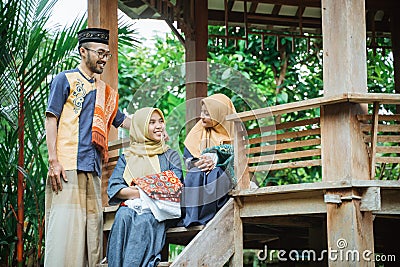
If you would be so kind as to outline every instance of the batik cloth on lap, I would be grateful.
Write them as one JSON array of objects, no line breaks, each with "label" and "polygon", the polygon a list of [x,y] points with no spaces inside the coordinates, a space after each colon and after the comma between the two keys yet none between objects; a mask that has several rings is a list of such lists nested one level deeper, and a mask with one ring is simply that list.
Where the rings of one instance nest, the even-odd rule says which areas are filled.
[{"label": "batik cloth on lap", "polygon": [[173,171],[169,170],[163,172],[132,179],[131,185],[137,185],[150,197],[157,200],[162,200],[174,202],[180,202],[180,197],[182,190],[183,185],[179,179]]}]

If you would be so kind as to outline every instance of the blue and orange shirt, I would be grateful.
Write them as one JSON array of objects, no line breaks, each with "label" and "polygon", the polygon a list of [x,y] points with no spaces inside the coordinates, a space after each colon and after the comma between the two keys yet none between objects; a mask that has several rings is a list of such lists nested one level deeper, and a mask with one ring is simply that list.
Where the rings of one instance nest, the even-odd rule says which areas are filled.
[{"label": "blue and orange shirt", "polygon": [[[54,115],[58,118],[58,123],[57,142],[56,147],[58,160],[63,166],[65,170],[75,170],[87,172],[95,172],[101,177],[101,154],[92,143],[92,125],[96,99],[96,94],[95,81],[86,74],[79,68],[59,73],[52,81],[50,87],[50,91],[46,113],[50,113]],[[118,110],[116,115],[112,123],[115,127],[119,127],[123,122],[125,118],[124,114]]]}]

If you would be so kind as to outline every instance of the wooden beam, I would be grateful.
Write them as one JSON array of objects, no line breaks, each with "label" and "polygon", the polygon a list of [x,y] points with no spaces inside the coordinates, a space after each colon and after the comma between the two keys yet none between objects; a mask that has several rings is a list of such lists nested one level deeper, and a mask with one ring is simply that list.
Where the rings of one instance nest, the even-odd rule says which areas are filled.
[{"label": "wooden beam", "polygon": [[248,155],[258,153],[271,152],[275,151],[275,153],[278,151],[288,149],[297,148],[307,146],[313,146],[320,145],[320,138],[315,138],[317,139],[311,139],[296,141],[281,143],[276,144],[272,145],[266,145],[258,147],[249,148],[247,152]]},{"label": "wooden beam", "polygon": [[240,217],[240,205],[234,202],[234,221],[233,225],[234,229],[233,228],[234,234],[234,253],[230,262],[230,266],[234,267],[239,266],[243,266],[243,243],[244,239],[243,234],[244,234],[243,229],[243,223],[241,218]]},{"label": "wooden beam", "polygon": [[208,1],[194,0],[196,1],[189,1],[185,2],[186,8],[185,12],[192,15],[186,18],[186,25],[191,25],[190,21],[194,21],[192,34],[186,36],[185,44],[186,56],[186,75],[187,79],[186,88],[186,121],[187,123],[186,128],[187,132],[193,127],[199,117],[201,108],[199,100],[207,96],[207,71],[208,67],[207,60],[208,30],[207,12],[208,8]]},{"label": "wooden beam", "polygon": [[[336,204],[327,204],[327,226],[328,248],[338,250],[342,249],[345,250],[349,249],[356,250],[360,252],[368,250],[373,254],[374,250],[373,229],[373,217],[372,212],[360,212],[360,200],[351,199],[351,200],[342,202],[340,205]],[[360,261],[350,261],[345,258],[335,260],[329,259],[329,266],[375,266],[373,262],[366,261],[365,258],[360,257]],[[343,197],[349,194],[358,194],[354,190],[345,191],[330,192],[334,194],[339,194]]]},{"label": "wooden beam", "polygon": [[[381,121],[400,121],[400,116],[399,114],[387,115],[379,114],[378,118],[380,122]],[[358,120],[363,121],[372,120],[373,116],[371,115],[363,115],[359,114],[361,115],[357,115]]]},{"label": "wooden beam", "polygon": [[254,2],[252,2],[249,10],[249,13],[255,13],[257,9],[258,3]]},{"label": "wooden beam", "polygon": [[[324,96],[332,96],[341,93],[367,93],[366,40],[365,0],[322,0],[322,25],[324,49],[323,58]],[[322,176],[324,181],[353,180],[370,180],[369,156],[362,136],[356,114],[368,114],[366,105],[345,103],[321,107],[321,120]],[[372,212],[360,212],[360,199],[351,197],[360,194],[355,190],[333,190],[326,193],[350,198],[340,204],[332,203],[326,203],[327,217],[327,230],[328,248],[339,249],[340,244],[347,243],[342,249],[348,248],[363,251],[367,250],[374,251],[373,221]],[[341,259],[335,260],[329,259],[328,263],[330,267],[343,266],[374,266],[374,263],[368,262],[363,259],[358,262]]]},{"label": "wooden beam", "polygon": [[[321,7],[321,1],[319,0],[300,0],[302,1],[296,0],[278,0],[280,1],[274,0],[252,0],[252,2],[257,3],[270,4],[274,4],[274,5],[278,4],[280,5],[295,6],[299,6],[300,4],[306,7]],[[243,0],[236,0],[239,1],[245,1]]]},{"label": "wooden beam", "polygon": [[269,226],[276,227],[282,226],[286,227],[301,228],[308,228],[312,227],[317,224],[319,224],[324,220],[325,216],[322,214],[314,214],[310,215],[302,215],[292,216],[270,217],[255,217],[243,218],[242,221],[244,225],[258,225],[265,224]]},{"label": "wooden beam", "polygon": [[365,1],[353,1],[349,6],[346,0],[341,0],[328,3],[330,1],[323,0],[322,24],[324,49],[323,58],[324,96],[336,95],[339,93],[367,93],[366,38]]},{"label": "wooden beam", "polygon": [[249,172],[255,172],[268,171],[284,169],[296,168],[305,167],[317,166],[321,166],[321,162],[320,158],[315,160],[307,160],[291,162],[282,163],[268,164],[256,166],[253,166],[249,167]]},{"label": "wooden beam", "polygon": [[381,197],[382,201],[381,205],[381,209],[377,211],[374,211],[373,214],[380,215],[400,215],[400,199],[398,198],[399,194],[399,189],[381,189]]},{"label": "wooden beam", "polygon": [[250,177],[248,167],[248,163],[246,155],[246,149],[245,147],[246,143],[244,137],[239,133],[243,131],[244,125],[240,122],[235,121],[234,124],[235,129],[234,148],[235,153],[234,162],[234,169],[235,175],[238,179],[236,187],[238,189],[248,189],[250,186]]},{"label": "wooden beam", "polygon": [[370,158],[370,178],[372,181],[375,177],[375,173],[376,155],[377,144],[378,126],[378,120],[379,104],[378,102],[374,102],[373,108],[373,112],[372,116],[373,118],[372,123],[371,142],[371,146],[370,144],[371,149]]},{"label": "wooden beam", "polygon": [[244,205],[240,212],[240,216],[243,218],[250,218],[268,216],[281,216],[288,215],[311,214],[326,213],[326,205],[324,202],[323,191],[317,191],[301,192],[269,195],[258,195],[257,198],[244,198]]},{"label": "wooden beam", "polygon": [[364,107],[348,103],[335,104],[337,105],[324,106],[321,111],[321,145],[322,151],[321,155],[322,161],[322,176],[324,180],[331,181],[339,179],[360,180],[370,179],[370,164],[367,147],[364,141],[363,134],[360,130],[359,122],[356,117],[356,114],[363,114],[367,113]]},{"label": "wooden beam", "polygon": [[[333,105],[333,104],[349,102],[352,103],[372,103],[378,101],[382,104],[400,104],[400,94],[371,93],[346,93],[340,94],[341,93],[331,96],[327,96],[306,100],[274,106],[270,107],[262,108],[230,115],[226,116],[226,120],[239,121],[237,120],[246,121],[258,118],[268,117],[292,112],[310,109],[318,108],[321,106]],[[361,113],[356,115],[362,115]]]},{"label": "wooden beam", "polygon": [[320,190],[322,191],[331,189],[332,190],[340,190],[349,189],[353,187],[364,189],[370,187],[378,187],[382,188],[386,190],[400,190],[400,182],[393,180],[354,180],[350,181],[346,180],[339,180],[341,181],[318,182],[313,183],[295,184],[284,185],[268,187],[264,187],[256,189],[240,190],[233,190],[231,193],[232,196],[245,198],[250,197],[255,197],[252,199],[257,199],[258,196],[276,194],[296,193],[305,192],[316,191]]},{"label": "wooden beam", "polygon": [[[319,8],[321,7],[321,1],[319,0],[280,0],[279,1],[275,0],[252,0],[253,3],[261,4],[259,3],[267,4],[271,4],[276,5],[276,4],[288,6],[299,6]],[[366,3],[366,9],[370,9],[389,10],[389,11],[398,8],[400,8],[400,2],[395,0],[378,0],[380,1],[372,0],[367,0]],[[243,0],[235,0],[238,1],[245,1]]]},{"label": "wooden beam", "polygon": [[247,131],[247,135],[258,134],[266,132],[274,132],[278,130],[286,129],[290,129],[309,125],[319,124],[320,120],[318,116],[317,118],[306,119],[302,119],[293,121],[283,122],[273,125],[264,126],[257,128],[252,129]]},{"label": "wooden beam", "polygon": [[113,89],[118,89],[118,13],[117,15],[118,9],[117,1],[113,0],[88,0],[88,27],[98,27],[108,29],[110,30],[109,43],[109,48],[113,56],[111,60],[107,62],[104,72],[101,76],[101,79],[110,85]]},{"label": "wooden beam", "polygon": [[228,12],[231,12],[234,5],[234,2],[236,1],[232,0],[227,0],[227,8]]},{"label": "wooden beam", "polygon": [[282,5],[280,5],[276,4],[276,6],[275,4],[271,13],[273,16],[278,16],[281,9]]},{"label": "wooden beam", "polygon": [[[276,153],[271,155],[259,156],[255,156],[248,159],[248,163],[259,163],[276,161],[281,160],[287,160],[305,158],[305,157],[320,156],[321,154],[321,150],[322,149],[318,148],[317,149],[301,150],[300,151],[288,152]],[[294,163],[296,162],[291,162]]]},{"label": "wooden beam", "polygon": [[266,142],[276,142],[277,140],[281,140],[291,138],[296,138],[300,137],[309,136],[320,135],[321,131],[319,127],[315,129],[305,130],[296,131],[288,132],[290,131],[281,134],[265,136],[253,138],[249,139],[249,144],[254,144]]},{"label": "wooden beam", "polygon": [[[248,15],[248,23],[251,24],[269,25],[294,27],[299,25],[299,18],[294,16],[274,15],[262,14],[252,13]],[[208,13],[209,13],[208,17],[209,21],[213,24],[224,24],[224,11],[214,10],[209,10]],[[317,18],[302,18],[302,24],[304,28],[314,28],[321,29],[321,19]],[[243,24],[244,18],[243,12],[237,12],[231,11],[229,14],[229,23],[239,24],[237,23]]]},{"label": "wooden beam", "polygon": [[257,109],[230,115],[225,118],[228,120],[237,120],[246,121],[258,118],[267,117],[282,114],[298,111],[310,109],[318,108],[322,105],[328,105],[330,104],[348,102],[347,94],[340,94],[335,96],[327,97],[322,97],[301,101],[285,104],[269,107]]}]

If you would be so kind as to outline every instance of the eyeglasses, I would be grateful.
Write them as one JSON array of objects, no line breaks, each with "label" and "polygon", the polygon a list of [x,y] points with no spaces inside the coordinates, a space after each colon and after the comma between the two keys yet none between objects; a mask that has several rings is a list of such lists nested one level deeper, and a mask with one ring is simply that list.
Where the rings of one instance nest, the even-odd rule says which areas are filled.
[{"label": "eyeglasses", "polygon": [[96,53],[100,59],[104,59],[105,58],[107,60],[111,59],[112,55],[111,53],[100,50],[99,52],[99,50],[95,50],[88,48],[84,47],[86,50],[91,51]]}]

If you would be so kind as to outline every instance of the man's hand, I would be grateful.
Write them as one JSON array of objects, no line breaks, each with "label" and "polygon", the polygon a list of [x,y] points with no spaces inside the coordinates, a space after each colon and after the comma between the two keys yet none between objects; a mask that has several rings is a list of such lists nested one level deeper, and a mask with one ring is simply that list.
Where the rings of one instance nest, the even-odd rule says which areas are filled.
[{"label": "man's hand", "polygon": [[121,126],[121,127],[125,129],[130,130],[131,122],[131,118],[127,116],[123,122]]},{"label": "man's hand", "polygon": [[48,177],[50,177],[52,188],[52,189],[57,195],[58,191],[62,191],[62,185],[61,178],[66,182],[68,182],[65,171],[62,165],[57,161],[52,161],[54,162],[50,162],[49,167],[48,173]]},{"label": "man's hand", "polygon": [[58,118],[54,114],[48,113],[46,115],[45,127],[46,129],[46,142],[48,150],[49,160],[49,165],[48,176],[51,180],[52,190],[57,194],[59,190],[62,191],[61,176],[65,182],[68,182],[65,171],[62,165],[58,162],[56,149],[57,135],[57,124]]}]

